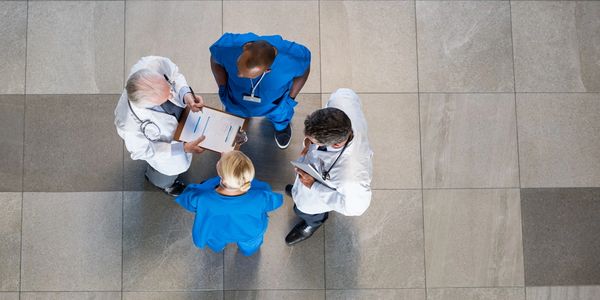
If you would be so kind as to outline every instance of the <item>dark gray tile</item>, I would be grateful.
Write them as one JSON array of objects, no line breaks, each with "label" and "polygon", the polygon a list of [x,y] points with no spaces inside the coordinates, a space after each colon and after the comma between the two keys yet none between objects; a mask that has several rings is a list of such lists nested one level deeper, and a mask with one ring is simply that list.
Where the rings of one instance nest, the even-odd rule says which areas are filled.
[{"label": "dark gray tile", "polygon": [[119,93],[123,90],[124,22],[124,1],[34,1],[28,3],[28,15],[26,89],[27,94],[78,94]]},{"label": "dark gray tile", "polygon": [[[193,161],[188,171],[181,175],[182,179],[187,182],[197,183],[212,177],[217,176],[216,169],[216,163],[220,158],[220,154],[206,150],[204,153],[194,155]],[[157,191],[152,185],[145,180],[144,174],[147,164],[145,161],[137,160],[132,160],[130,154],[124,146],[124,189],[128,191],[139,191],[143,190],[150,191]],[[202,94],[206,105],[215,108],[222,109],[221,103],[217,95],[213,94]]]},{"label": "dark gray tile", "polygon": [[24,193],[23,203],[22,264],[21,272],[22,282],[22,291],[117,291],[121,289],[122,192],[90,192],[88,193]]},{"label": "dark gray tile", "polygon": [[379,288],[425,288],[425,282],[423,248],[423,217],[421,191],[375,191],[373,194],[371,205],[364,215],[356,217],[349,217],[337,214],[332,215],[325,226],[326,236],[325,246],[326,258],[326,281],[328,289]]},{"label": "dark gray tile", "polygon": [[177,205],[172,198],[161,192],[125,192],[124,206],[123,267],[123,291],[170,291],[216,289],[222,289],[223,269],[223,256],[208,250],[202,250],[195,247],[192,240],[191,233],[194,216]]},{"label": "dark gray tile", "polygon": [[297,98],[298,104],[295,108],[295,114],[292,121],[292,139],[289,147],[285,150],[279,149],[275,143],[273,127],[269,121],[263,118],[255,118],[251,119],[248,131],[249,142],[242,146],[240,150],[246,153],[252,160],[256,169],[256,178],[270,183],[274,189],[283,190],[286,184],[294,183],[295,174],[289,161],[297,159],[302,148],[302,142],[304,139],[304,119],[311,113],[316,110],[321,108],[321,96],[318,94],[300,94]]},{"label": "dark gray tile", "polygon": [[425,300],[425,289],[354,289],[352,290],[327,290],[327,299],[338,300],[364,300],[368,299],[389,300]]},{"label": "dark gray tile", "polygon": [[427,300],[525,300],[525,288],[451,288],[449,289],[428,289],[427,294]]},{"label": "dark gray tile", "polygon": [[0,4],[0,63],[0,90],[0,94],[24,94],[25,88],[26,41],[27,15],[27,2],[23,1],[2,1]]},{"label": "dark gray tile", "polygon": [[0,193],[0,291],[19,291],[20,271],[21,241],[21,217],[22,193]]},{"label": "dark gray tile", "polygon": [[526,287],[527,300],[595,300],[600,299],[600,286],[547,286],[543,287]]},{"label": "dark gray tile", "polygon": [[123,300],[219,300],[223,299],[223,291],[204,291],[200,292],[192,291],[187,292],[123,292]]},{"label": "dark gray tile", "polygon": [[23,181],[23,138],[24,109],[25,97],[13,95],[0,95],[0,135],[2,138],[0,145],[0,167],[0,192],[13,191],[22,191]]},{"label": "dark gray tile", "polygon": [[529,286],[574,285],[588,285],[600,283],[600,241],[598,237],[600,230],[600,188],[590,189],[582,188],[580,189],[521,189],[525,270],[525,284]]},{"label": "dark gray tile", "polygon": [[67,191],[111,191],[122,190],[123,159],[122,142],[116,132],[114,124],[114,111],[118,99],[118,95],[27,95],[26,100],[25,128],[24,191],[60,192]]},{"label": "dark gray tile", "polygon": [[82,300],[121,300],[121,292],[26,292],[21,294],[21,300],[69,300],[73,299]]},{"label": "dark gray tile", "polygon": [[253,290],[251,291],[224,291],[224,300],[252,300],[256,299],[265,300],[277,300],[281,299],[292,300],[325,300],[325,290]]},{"label": "dark gray tile", "polygon": [[286,196],[282,207],[270,214],[268,230],[265,235],[264,243],[259,251],[252,256],[247,257],[238,252],[236,246],[231,245],[225,249],[225,275],[224,289],[229,290],[285,289],[324,289],[324,273],[323,228],[319,229],[311,238],[292,247],[286,245],[284,239],[288,233],[299,220],[292,210],[293,204],[291,198]]}]

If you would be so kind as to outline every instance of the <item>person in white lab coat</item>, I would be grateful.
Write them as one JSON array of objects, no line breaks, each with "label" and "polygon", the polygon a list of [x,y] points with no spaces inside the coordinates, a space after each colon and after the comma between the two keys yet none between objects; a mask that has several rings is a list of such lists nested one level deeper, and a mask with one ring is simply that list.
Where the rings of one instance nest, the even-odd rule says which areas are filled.
[{"label": "person in white lab coat", "polygon": [[372,159],[373,153],[369,145],[367,134],[367,125],[358,95],[352,90],[343,88],[338,90],[331,95],[325,108],[315,111],[305,119],[305,146],[301,154],[305,157],[303,162],[313,164],[326,182],[337,189],[329,188],[316,180],[305,172],[296,168],[297,175],[294,185],[286,185],[286,193],[292,197],[295,203],[294,211],[302,220],[290,232],[285,238],[287,245],[293,245],[310,237],[328,218],[328,212],[335,211],[347,216],[358,216],[364,213],[369,206],[371,199]]},{"label": "person in white lab coat", "polygon": [[126,85],[115,110],[115,123],[119,136],[124,140],[126,148],[131,154],[132,160],[144,160],[148,163],[145,173],[146,178],[154,185],[170,195],[175,196],[179,195],[185,187],[184,183],[177,179],[178,175],[187,171],[191,163],[193,153],[201,153],[205,150],[198,146],[204,137],[188,143],[174,141],[173,136],[178,124],[178,120],[186,105],[190,106],[192,111],[199,111],[203,104],[202,97],[194,94],[176,65],[168,58],[156,56],[147,56],[140,59],[131,69]]}]

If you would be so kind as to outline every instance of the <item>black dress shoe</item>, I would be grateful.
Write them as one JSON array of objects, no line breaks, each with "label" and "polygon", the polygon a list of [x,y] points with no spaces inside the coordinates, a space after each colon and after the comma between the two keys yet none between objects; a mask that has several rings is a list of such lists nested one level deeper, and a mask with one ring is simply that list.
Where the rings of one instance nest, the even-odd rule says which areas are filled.
[{"label": "black dress shoe", "polygon": [[291,246],[307,239],[311,237],[314,233],[320,226],[315,227],[307,225],[305,221],[302,221],[293,228],[288,234],[285,239],[287,246]]},{"label": "black dress shoe", "polygon": [[178,196],[185,190],[186,186],[182,181],[176,180],[171,187],[166,188],[165,187],[164,192],[171,196],[176,197]]},{"label": "black dress shoe", "polygon": [[286,195],[289,195],[287,196],[292,197],[292,193],[293,185],[291,184],[289,184],[285,186],[285,191]]},{"label": "black dress shoe", "polygon": [[280,149],[286,149],[289,145],[291,140],[292,134],[291,125],[288,124],[288,125],[284,130],[280,131],[275,131],[274,136],[276,143]]}]

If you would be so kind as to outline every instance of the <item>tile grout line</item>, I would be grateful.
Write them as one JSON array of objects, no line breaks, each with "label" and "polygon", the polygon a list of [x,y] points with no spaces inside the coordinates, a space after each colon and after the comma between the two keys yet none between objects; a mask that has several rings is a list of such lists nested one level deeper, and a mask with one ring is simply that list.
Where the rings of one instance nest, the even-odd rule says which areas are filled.
[{"label": "tile grout line", "polygon": [[[123,300],[124,295],[123,291],[124,283],[124,225],[125,227],[124,221],[125,217],[124,213],[125,191],[125,145],[122,139],[122,146],[121,150],[122,156],[122,185],[121,200],[122,204],[121,211],[121,250],[121,286],[120,295],[121,300]],[[123,69],[122,73],[123,79],[122,83],[125,83],[126,62],[126,25],[127,1],[123,1],[123,14],[124,12],[123,19],[124,22],[123,27]]]},{"label": "tile grout line", "polygon": [[518,175],[519,197],[519,218],[521,225],[521,247],[523,274],[523,290],[525,299],[527,299],[527,293],[525,279],[525,257],[524,252],[525,238],[524,233],[522,208],[521,189],[522,185],[521,183],[520,160],[520,156],[518,120],[517,93],[516,79],[515,56],[515,46],[513,34],[514,26],[513,27],[512,6],[512,1],[508,1],[509,9],[509,20],[510,20],[512,52],[513,74],[514,105],[515,117],[515,130],[516,136],[517,158]]},{"label": "tile grout line", "polygon": [[415,1],[413,2],[414,8],[414,14],[415,36],[415,50],[416,65],[417,87],[417,108],[418,120],[419,128],[418,126],[419,138],[420,169],[421,189],[420,187],[421,195],[422,217],[423,248],[423,263],[424,287],[425,299],[429,298],[428,297],[427,283],[426,260],[425,230],[425,215],[424,211],[425,209],[424,196],[423,169],[423,161],[422,140],[421,117],[420,87],[419,72],[419,61],[418,57],[419,53],[418,46],[418,37],[417,6],[417,2]]},{"label": "tile grout line", "polygon": [[24,84],[23,107],[23,117],[22,121],[23,129],[23,137],[22,160],[21,188],[21,208],[20,231],[20,246],[19,269],[18,295],[18,299],[21,299],[21,295],[23,278],[22,274],[24,269],[22,268],[23,262],[23,238],[24,204],[25,199],[24,195],[25,191],[24,187],[25,169],[25,149],[26,145],[25,141],[26,135],[26,120],[27,98],[27,70],[28,36],[29,14],[29,0],[26,0],[26,13],[25,48],[25,69]]},{"label": "tile grout line", "polygon": [[[225,272],[226,268],[225,266],[226,262],[225,259],[225,253],[226,249],[224,249],[222,253],[222,276],[221,293],[222,299],[224,299],[225,289]],[[224,7],[224,2],[225,1],[221,0],[221,37],[224,33],[224,12],[225,14]]]},{"label": "tile grout line", "polygon": [[[318,8],[317,6],[318,12],[318,38],[319,44],[318,42],[319,60],[319,89],[320,93],[319,98],[319,103],[320,103],[319,107],[323,106],[323,90],[322,67],[322,62],[321,39],[321,0],[317,2]],[[325,300],[327,299],[327,295],[326,291],[327,287],[326,268],[326,228],[327,224],[324,223],[323,229],[323,286],[324,292],[323,290]]]}]

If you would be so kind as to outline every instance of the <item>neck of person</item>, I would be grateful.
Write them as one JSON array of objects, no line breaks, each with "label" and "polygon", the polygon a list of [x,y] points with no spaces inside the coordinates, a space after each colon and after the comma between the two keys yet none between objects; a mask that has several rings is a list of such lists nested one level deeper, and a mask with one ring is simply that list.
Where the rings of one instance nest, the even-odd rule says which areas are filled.
[{"label": "neck of person", "polygon": [[219,186],[215,189],[218,194],[219,194],[227,196],[237,196],[247,193],[238,189],[233,189],[225,188],[221,186]]},{"label": "neck of person", "polygon": [[354,136],[353,134],[350,134],[349,138],[348,138],[343,142],[342,142],[335,144],[331,145],[332,148],[336,149],[340,149],[344,147],[347,144],[351,142]]}]

